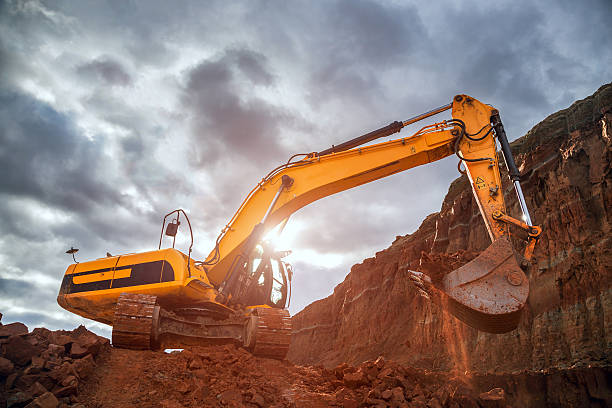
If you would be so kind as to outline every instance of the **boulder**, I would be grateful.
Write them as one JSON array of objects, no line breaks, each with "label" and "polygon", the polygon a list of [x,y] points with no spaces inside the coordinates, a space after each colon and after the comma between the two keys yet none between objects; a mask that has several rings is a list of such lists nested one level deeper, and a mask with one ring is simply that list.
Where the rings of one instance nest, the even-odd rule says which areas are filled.
[{"label": "boulder", "polygon": [[78,343],[74,342],[76,343],[72,343],[70,348],[70,352],[69,354],[71,358],[78,359],[90,354],[89,350],[88,349],[83,347]]},{"label": "boulder", "polygon": [[61,383],[66,377],[71,376],[78,376],[74,366],[68,362],[64,362],[62,365],[49,372],[49,376],[54,379],[57,383]]},{"label": "boulder", "polygon": [[96,365],[93,356],[90,354],[81,359],[74,361],[73,365],[76,372],[81,379],[85,378],[91,374],[95,368]]},{"label": "boulder", "polygon": [[345,385],[352,388],[356,388],[361,386],[367,384],[368,380],[364,373],[360,371],[356,371],[358,372],[344,374],[343,381]]},{"label": "boulder", "polygon": [[5,325],[0,326],[0,337],[9,337],[15,335],[28,334],[29,330],[28,330],[27,326],[20,322],[16,322]]},{"label": "boulder", "polygon": [[45,392],[45,393],[39,396],[26,406],[26,408],[55,408],[58,406],[59,402],[53,393],[49,392]]},{"label": "boulder", "polygon": [[14,364],[9,360],[5,358],[1,357],[0,358],[0,377],[6,377],[12,373],[14,369]]},{"label": "boulder", "polygon": [[73,342],[72,338],[61,331],[57,331],[55,332],[51,332],[48,337],[48,340],[50,344],[54,344],[60,346],[65,346]]},{"label": "boulder", "polygon": [[24,339],[22,336],[14,335],[9,337],[8,341],[4,346],[4,357],[10,360],[15,364],[19,366],[25,366],[29,364],[34,356],[39,354],[37,348]]},{"label": "boulder", "polygon": [[42,385],[41,383],[37,382],[36,382],[30,387],[29,392],[35,397],[37,397],[43,394],[48,392],[47,388]]}]

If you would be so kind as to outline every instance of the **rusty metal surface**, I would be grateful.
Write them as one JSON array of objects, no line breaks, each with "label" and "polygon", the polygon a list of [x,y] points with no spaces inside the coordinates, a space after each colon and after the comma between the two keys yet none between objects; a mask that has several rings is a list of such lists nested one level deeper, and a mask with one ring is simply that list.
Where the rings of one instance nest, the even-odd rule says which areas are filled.
[{"label": "rusty metal surface", "polygon": [[446,275],[442,283],[442,290],[450,297],[449,304],[449,309],[455,316],[469,325],[483,331],[495,333],[501,333],[511,331],[517,327],[529,293],[529,281],[517,263],[513,247],[508,239],[500,238],[493,243],[479,256],[470,262]]},{"label": "rusty metal surface", "polygon": [[288,351],[291,340],[291,319],[288,311],[284,310],[268,308],[258,308],[254,312],[246,326],[245,331],[245,345],[251,350],[254,355],[278,359],[284,359]]},{"label": "rusty metal surface", "polygon": [[112,346],[121,348],[145,350],[152,348],[151,340],[153,329],[153,323],[156,306],[156,296],[137,294],[130,294],[124,293],[119,296],[116,307],[113,325],[112,336]]}]

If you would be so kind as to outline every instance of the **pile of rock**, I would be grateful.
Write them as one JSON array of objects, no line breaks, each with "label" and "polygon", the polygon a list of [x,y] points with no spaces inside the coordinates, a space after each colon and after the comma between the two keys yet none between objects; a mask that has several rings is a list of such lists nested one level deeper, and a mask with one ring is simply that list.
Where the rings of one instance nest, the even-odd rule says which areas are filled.
[{"label": "pile of rock", "polygon": [[36,328],[31,333],[23,323],[16,322],[4,325],[0,324],[0,408],[25,407],[39,408],[75,406],[79,406],[77,395],[79,383],[92,373],[96,365],[94,358],[99,354],[103,347],[108,347],[109,340],[91,333],[83,325],[72,331],[52,331],[42,328]]},{"label": "pile of rock", "polygon": [[323,369],[322,376],[335,388],[336,404],[345,407],[420,407],[424,408],[465,407],[473,408],[486,407],[506,407],[504,392],[502,389],[495,389],[479,395],[463,378],[406,367],[380,357],[374,361],[367,361],[355,367],[344,363],[331,370]]}]

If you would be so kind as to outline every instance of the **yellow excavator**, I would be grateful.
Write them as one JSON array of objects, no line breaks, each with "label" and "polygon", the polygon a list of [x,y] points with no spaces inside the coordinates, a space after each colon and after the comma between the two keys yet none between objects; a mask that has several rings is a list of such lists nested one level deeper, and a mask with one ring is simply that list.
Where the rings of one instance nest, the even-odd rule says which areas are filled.
[{"label": "yellow excavator", "polygon": [[[455,154],[469,179],[492,243],[480,256],[448,274],[434,286],[447,296],[450,312],[467,324],[485,332],[502,333],[516,329],[529,292],[528,280],[519,264],[530,260],[541,229],[532,224],[519,181],[519,176],[498,111],[492,107],[466,95],[456,95],[449,104],[404,121],[397,121],[377,130],[319,152],[295,155],[265,176],[249,193],[217,239],[214,248],[205,260],[195,261],[192,256],[193,234],[187,213],[177,209],[164,217],[158,249],[148,252],[105,257],[91,261],[71,264],[66,270],[57,300],[63,308],[79,315],[113,326],[112,342],[115,347],[138,349],[180,348],[191,345],[238,343],[258,355],[282,359],[287,353],[291,337],[291,319],[285,307],[290,298],[292,269],[283,259],[289,252],[275,249],[263,237],[274,228],[281,230],[294,212],[318,199]],[[504,200],[496,140],[499,144],[522,211],[521,220],[508,216]],[[422,128],[411,136],[370,145],[373,140],[393,135],[404,127],[447,110],[452,110],[452,118]],[[174,248],[180,221],[187,222],[192,239],[187,255]],[[527,238],[523,255],[517,255],[510,241],[510,225],[525,231]],[[172,238],[172,248],[161,249],[163,234]],[[76,248],[66,251],[74,256]]]}]

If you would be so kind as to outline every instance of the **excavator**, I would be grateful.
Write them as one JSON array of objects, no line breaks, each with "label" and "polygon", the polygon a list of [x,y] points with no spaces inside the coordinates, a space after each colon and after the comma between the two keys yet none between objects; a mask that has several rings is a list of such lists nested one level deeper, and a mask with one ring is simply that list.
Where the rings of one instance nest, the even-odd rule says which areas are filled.
[{"label": "excavator", "polygon": [[[446,298],[449,311],[458,319],[479,330],[492,333],[505,333],[517,327],[529,293],[529,283],[523,269],[528,266],[542,228],[532,224],[520,183],[520,178],[499,113],[495,108],[466,95],[455,95],[450,103],[404,121],[396,121],[377,130],[318,152],[294,155],[285,163],[273,169],[251,190],[216,240],[214,248],[203,261],[192,258],[193,232],[187,215],[181,208],[166,214],[163,220],[158,249],[148,252],[117,255],[80,263],[74,258],[75,248],[69,249],[75,262],[66,269],[57,299],[62,308],[77,314],[112,326],[112,343],[114,347],[134,349],[164,349],[198,345],[235,343],[243,346],[256,355],[279,359],[285,358],[291,341],[291,319],[286,307],[291,295],[292,267],[283,260],[290,252],[276,249],[265,237],[274,228],[281,232],[290,216],[301,208],[321,198],[453,155],[459,158],[459,172],[466,173],[492,243],[475,259],[446,275],[435,286]],[[515,190],[522,214],[518,219],[508,215],[504,199],[497,142]],[[451,118],[425,126],[411,136],[375,143],[369,142],[401,132],[402,128],[451,109]],[[174,248],[179,225],[184,221],[188,224],[191,242],[186,254]],[[510,239],[510,227],[523,231],[520,235],[526,241],[522,255],[516,252]],[[172,247],[161,248],[164,233],[172,242]]]}]

